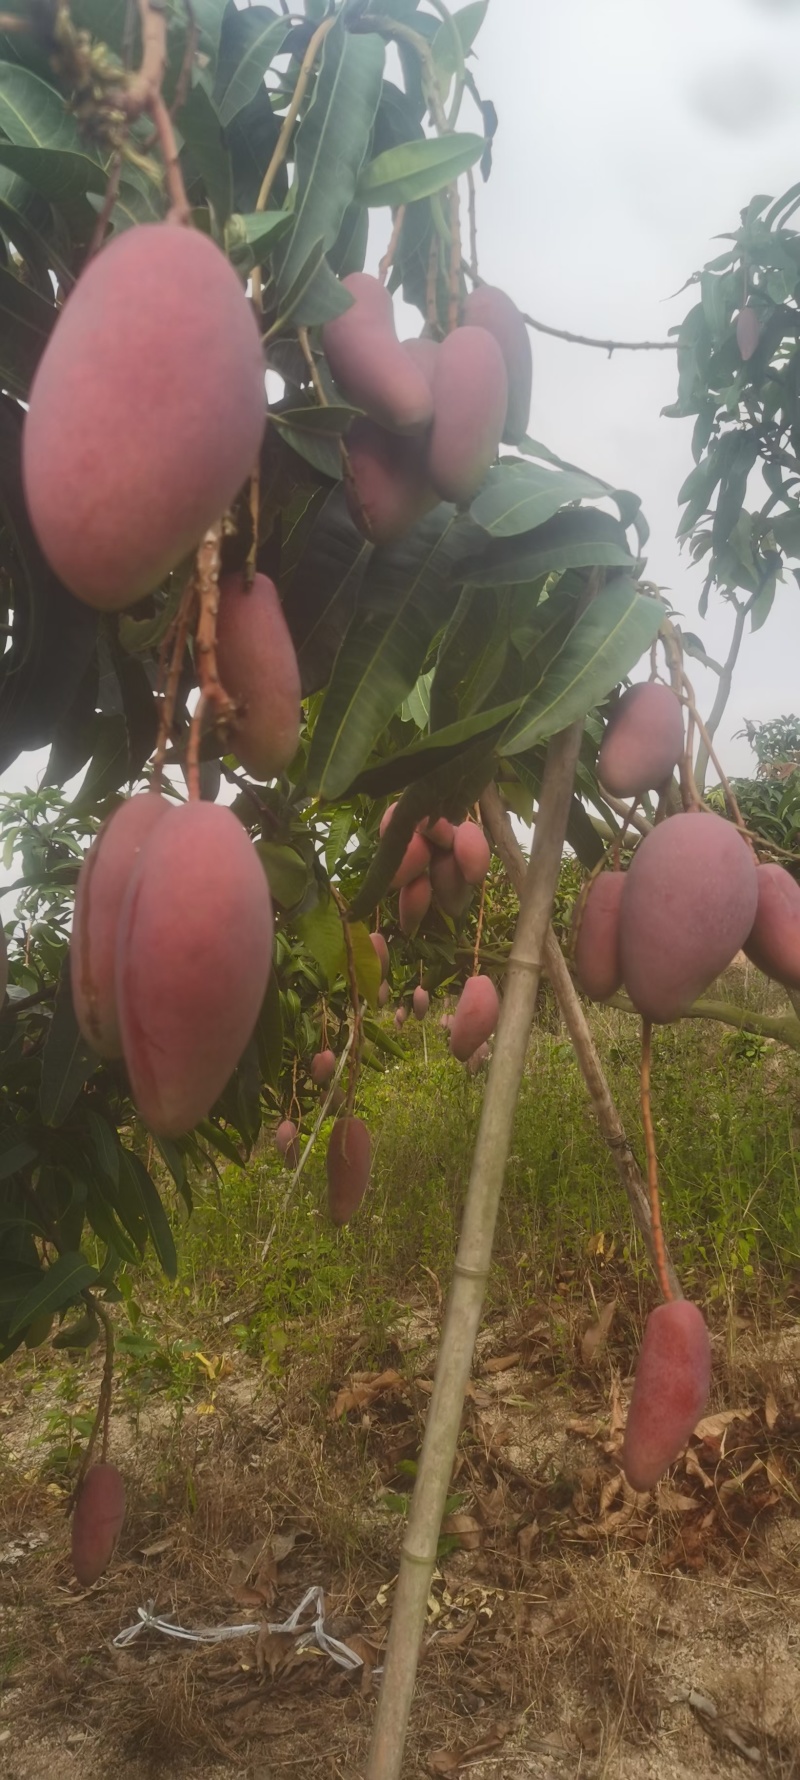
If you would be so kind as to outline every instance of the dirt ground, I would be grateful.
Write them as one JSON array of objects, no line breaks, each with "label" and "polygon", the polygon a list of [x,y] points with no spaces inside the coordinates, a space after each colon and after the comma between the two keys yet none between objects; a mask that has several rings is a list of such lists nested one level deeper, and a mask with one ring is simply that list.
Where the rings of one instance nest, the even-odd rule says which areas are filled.
[{"label": "dirt ground", "polygon": [[[7,1399],[0,1412],[0,1772],[10,1780],[193,1777],[198,1780],[271,1780],[286,1773],[357,1780],[363,1773],[396,1572],[404,1510],[430,1393],[439,1307],[418,1301],[398,1325],[379,1368],[360,1365],[361,1333],[350,1315],[332,1334],[324,1371],[298,1347],[277,1383],[251,1361],[207,1335],[195,1381],[179,1402],[159,1390],[116,1407],[111,1451],[126,1473],[130,1513],[110,1570],[90,1592],[71,1579],[65,1507],[70,1475],[43,1440],[69,1360],[12,1362]],[[786,1324],[767,1340],[746,1319],[715,1331],[717,1396],[682,1460],[652,1498],[632,1494],[617,1465],[632,1355],[622,1310],[576,1314],[565,1343],[563,1306],[552,1304],[484,1330],[475,1364],[428,1618],[405,1776],[472,1774],[476,1780],[601,1780],[703,1780],[746,1773],[791,1780],[800,1772],[800,1324]],[[276,1630],[312,1586],[324,1590],[325,1630],[362,1660],[346,1671],[317,1645]],[[148,1606],[186,1628],[253,1626],[231,1640],[192,1646],[148,1628],[121,1649],[112,1640]],[[98,1367],[80,1368],[80,1407],[91,1407]]]}]

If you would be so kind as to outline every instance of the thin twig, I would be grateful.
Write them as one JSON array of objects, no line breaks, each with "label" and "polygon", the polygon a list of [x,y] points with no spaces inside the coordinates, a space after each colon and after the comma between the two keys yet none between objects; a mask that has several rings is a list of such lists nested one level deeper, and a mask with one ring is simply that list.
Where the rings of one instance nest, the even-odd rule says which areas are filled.
[{"label": "thin twig", "polygon": [[[313,69],[319,49],[336,22],[337,15],[332,15],[321,23],[310,39],[302,62],[295,89],[283,120],[276,145],[265,173],[257,199],[255,209],[260,212],[265,210],[277,175],[286,157],[292,133]],[[261,266],[253,267],[251,275],[251,286],[254,300],[258,313],[262,308]]]},{"label": "thin twig", "polygon": [[332,883],[330,889],[341,918],[347,963],[348,980],[353,1019],[353,1040],[345,1112],[351,1115],[354,1105],[359,1073],[362,1030],[361,1000],[358,985],[354,951],[346,901]]},{"label": "thin twig", "polygon": [[318,404],[323,407],[328,407],[329,403],[310,344],[308,329],[301,325],[297,330],[299,344],[307,365],[317,400]]},{"label": "thin twig", "polygon": [[120,183],[122,164],[122,152],[117,150],[111,164],[103,204],[98,216],[87,251],[87,263],[98,252],[103,242],[105,231],[117,198]]},{"label": "thin twig", "polygon": [[648,1184],[654,1256],[659,1285],[665,1301],[671,1301],[674,1296],[668,1270],[661,1216],[656,1143],[652,1118],[651,1091],[652,1021],[642,1020],[642,1031],[640,1089],[641,1105],[647,1161]]},{"label": "thin twig", "polygon": [[523,319],[528,326],[541,333],[573,343],[604,350],[610,356],[617,350],[633,351],[666,350],[676,351],[677,347],[677,340],[658,341],[627,341],[589,337],[542,323],[523,311]]},{"label": "thin twig", "polygon": [[[279,1219],[285,1211],[307,1161],[312,1152],[320,1129],[327,1115],[341,1076],[354,1042],[356,1028],[352,1028],[338,1061],[336,1070],[321,1105],[313,1127],[271,1226],[261,1252],[261,1263],[265,1261],[275,1235]],[[236,1320],[241,1313],[234,1313],[234,1315],[223,1319],[225,1323]]]},{"label": "thin twig", "polygon": [[461,258],[460,211],[457,180],[450,187],[450,226],[451,234],[449,264],[448,303],[448,332],[452,332],[458,327],[460,319],[460,291],[459,287]]},{"label": "thin twig", "polygon": [[467,170],[468,204],[470,248],[470,274],[475,283],[479,281],[477,234],[476,187],[473,172],[471,168]]},{"label": "thin twig", "polygon": [[378,275],[381,282],[385,284],[394,261],[406,213],[406,204],[401,204],[394,212],[392,231],[387,248],[379,264]]},{"label": "thin twig", "polygon": [[105,1357],[96,1413],[69,1502],[70,1509],[77,1500],[83,1481],[90,1466],[98,1435],[102,1427],[101,1462],[105,1462],[107,1453],[114,1378],[114,1331],[110,1316],[91,1291],[87,1287],[82,1294],[91,1314],[102,1323],[105,1339]]},{"label": "thin twig", "polygon": [[475,943],[473,953],[473,975],[477,975],[479,971],[481,941],[485,914],[487,879],[482,880],[480,902],[477,923]]},{"label": "thin twig", "polygon": [[156,791],[160,791],[167,747],[173,725],[177,693],[190,625],[194,611],[196,599],[196,585],[192,576],[183,592],[173,628],[172,651],[160,713],[158,736],[153,765],[153,786]]}]

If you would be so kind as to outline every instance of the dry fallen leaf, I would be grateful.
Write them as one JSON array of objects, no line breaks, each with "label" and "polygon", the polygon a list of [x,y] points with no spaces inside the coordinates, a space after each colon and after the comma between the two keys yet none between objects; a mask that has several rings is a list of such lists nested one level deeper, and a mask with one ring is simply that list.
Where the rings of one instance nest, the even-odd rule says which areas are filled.
[{"label": "dry fallen leaf", "polygon": [[499,1747],[512,1729],[508,1723],[498,1723],[482,1737],[480,1741],[466,1749],[462,1744],[453,1749],[441,1749],[433,1753],[428,1759],[428,1766],[430,1773],[436,1776],[455,1774],[472,1765]]},{"label": "dry fallen leaf", "polygon": [[466,1550],[475,1550],[479,1548],[482,1540],[482,1530],[477,1520],[471,1516],[460,1512],[444,1517],[441,1529],[443,1534],[457,1538],[461,1547]]},{"label": "dry fallen leaf", "polygon": [[768,1431],[773,1431],[777,1421],[779,1413],[779,1407],[775,1396],[772,1390],[768,1389],[766,1394],[765,1403],[765,1420]]},{"label": "dry fallen leaf", "polygon": [[700,1440],[720,1438],[731,1423],[737,1420],[746,1421],[750,1419],[751,1411],[744,1409],[736,1409],[720,1412],[702,1419],[694,1429],[694,1437]]},{"label": "dry fallen leaf", "polygon": [[584,1366],[590,1367],[598,1358],[608,1336],[617,1307],[617,1300],[613,1299],[602,1308],[595,1323],[587,1328],[581,1340],[581,1358]]},{"label": "dry fallen leaf", "polygon": [[502,1355],[496,1356],[485,1361],[482,1367],[483,1372],[491,1374],[498,1374],[512,1369],[520,1364],[522,1355],[517,1351]]},{"label": "dry fallen leaf", "polygon": [[346,1385],[341,1388],[329,1413],[329,1420],[336,1420],[353,1410],[362,1410],[368,1407],[381,1395],[402,1387],[404,1381],[398,1372],[390,1369],[380,1374],[363,1375],[359,1378],[355,1377]]}]

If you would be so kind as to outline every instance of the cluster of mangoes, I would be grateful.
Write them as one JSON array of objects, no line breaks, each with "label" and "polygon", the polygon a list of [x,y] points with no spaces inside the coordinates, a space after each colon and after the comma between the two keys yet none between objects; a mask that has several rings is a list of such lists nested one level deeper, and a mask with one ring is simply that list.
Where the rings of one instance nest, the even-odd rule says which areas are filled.
[{"label": "cluster of mangoes", "polygon": [[373,542],[381,545],[403,536],[425,512],[442,500],[465,506],[476,496],[503,441],[516,445],[526,434],[531,399],[532,355],[525,320],[505,292],[488,285],[477,286],[464,303],[463,323],[440,341],[427,336],[402,342],[397,338],[392,298],[379,279],[358,271],[342,280],[353,301],[351,308],[323,327],[323,344],[330,370],[344,399],[363,411],[350,425],[346,437],[345,495],[353,522]]},{"label": "cluster of mangoes", "polygon": [[[746,837],[731,823],[708,810],[688,810],[660,822],[638,844],[628,871],[605,871],[595,878],[576,914],[574,961],[579,984],[591,999],[606,1001],[623,986],[641,1016],[658,1023],[678,1019],[743,949],[766,974],[790,989],[800,989],[800,886],[782,866],[758,863]],[[667,686],[649,683],[630,688],[621,698],[610,721],[597,759],[600,783],[620,797],[663,788],[684,750],[681,702]]]},{"label": "cluster of mangoes", "polygon": [[[434,901],[442,912],[457,921],[463,918],[475,887],[483,882],[489,869],[491,853],[482,828],[472,820],[454,824],[442,816],[433,822],[426,818],[418,824],[392,880],[391,888],[398,891],[398,925],[405,938],[414,938]],[[384,835],[392,820],[397,804],[391,804],[380,822],[380,835]]]}]

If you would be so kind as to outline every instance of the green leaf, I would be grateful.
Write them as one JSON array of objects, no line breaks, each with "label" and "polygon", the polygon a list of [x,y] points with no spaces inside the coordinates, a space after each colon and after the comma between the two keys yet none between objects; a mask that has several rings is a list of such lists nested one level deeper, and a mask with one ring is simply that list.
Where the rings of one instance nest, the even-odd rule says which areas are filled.
[{"label": "green leaf", "polygon": [[203,180],[208,198],[212,206],[218,227],[223,228],[233,208],[233,179],[231,162],[219,118],[205,85],[199,80],[189,94],[179,114],[180,127],[186,147]]},{"label": "green leaf", "polygon": [[621,577],[601,590],[575,623],[537,690],[529,697],[500,739],[499,752],[514,756],[585,716],[630,670],[653,641],[665,616],[662,602],[638,593],[629,577]]},{"label": "green leaf", "polygon": [[575,568],[607,567],[632,568],[633,562],[621,524],[611,516],[599,510],[578,508],[557,514],[534,531],[509,540],[493,542],[469,565],[469,582],[478,586],[532,582],[540,576]]},{"label": "green leaf", "polygon": [[346,212],[354,197],[357,178],[367,153],[372,127],[380,96],[385,51],[378,35],[348,33],[343,16],[337,21],[325,40],[313,98],[295,138],[294,233],[277,275],[280,310],[285,311],[285,291],[290,288],[313,248],[320,242],[324,253],[335,244]]},{"label": "green leaf", "polygon": [[506,461],[491,470],[481,491],[470,507],[471,516],[481,527],[495,537],[512,537],[540,526],[566,504],[583,499],[597,500],[611,493],[607,485],[579,471],[551,471],[527,462],[510,463]]},{"label": "green leaf", "polygon": [[273,59],[279,54],[290,28],[290,22],[262,5],[256,5],[247,10],[237,10],[229,6],[224,11],[213,99],[223,128],[250,102],[260,88]]},{"label": "green leaf", "polygon": [[359,588],[373,548],[357,530],[349,516],[342,486],[337,486],[326,499],[316,518],[293,575],[285,614],[298,658],[304,694],[308,695],[327,683],[334,659],[353,614]]},{"label": "green leaf", "polygon": [[[226,251],[239,270],[243,272],[266,260],[287,233],[291,230],[293,219],[291,213],[278,210],[232,215],[225,226],[225,245]],[[248,12],[236,16],[249,17]]]},{"label": "green leaf", "polygon": [[800,512],[792,511],[776,519],[771,522],[771,529],[777,544],[782,551],[791,558],[800,557]]},{"label": "green leaf", "polygon": [[116,1186],[119,1180],[119,1165],[120,1147],[116,1130],[93,1109],[87,1109],[86,1120],[95,1157],[102,1173]]},{"label": "green leaf", "polygon": [[283,1016],[280,991],[276,973],[273,969],[270,976],[254,1034],[262,1080],[275,1089],[279,1084],[283,1059]]},{"label": "green leaf", "polygon": [[155,1251],[163,1270],[169,1279],[174,1279],[177,1274],[177,1257],[171,1229],[157,1190],[147,1170],[139,1157],[129,1150],[122,1149],[120,1153],[120,1184],[124,1181],[133,1202],[151,1237]]},{"label": "green leaf", "polygon": [[41,1274],[37,1283],[26,1295],[18,1306],[9,1329],[11,1337],[26,1327],[37,1317],[47,1313],[54,1313],[76,1299],[82,1291],[93,1284],[98,1277],[96,1269],[88,1264],[79,1252],[64,1252]]},{"label": "green leaf", "polygon": [[398,206],[433,195],[454,181],[478,161],[485,148],[485,137],[470,133],[451,133],[444,136],[410,141],[389,149],[376,157],[362,170],[356,189],[356,200],[369,206]]},{"label": "green leaf", "polygon": [[327,897],[296,922],[298,937],[319,965],[330,987],[346,968],[346,956],[341,916],[333,897]]},{"label": "green leaf", "polygon": [[440,505],[397,544],[374,551],[362,584],[358,609],[337,658],[312,739],[308,765],[308,784],[322,796],[333,800],[343,794],[364,765],[379,735],[415,684],[434,636],[449,618],[458,598],[452,577],[474,532],[469,520]]},{"label": "green leaf", "polygon": [[241,1169],[244,1165],[244,1158],[226,1131],[210,1120],[205,1120],[200,1123],[196,1129],[197,1135],[210,1144],[231,1163]]},{"label": "green leaf", "polygon": [[367,1000],[372,1009],[377,1006],[377,999],[382,976],[380,962],[370,939],[369,929],[362,922],[351,922],[349,926],[357,982],[360,995]]},{"label": "green leaf", "polygon": [[[323,425],[294,425],[285,414],[273,412],[271,416],[271,424],[276,427],[281,439],[322,474],[332,479],[340,479],[342,472],[339,438]],[[293,415],[303,419],[316,411],[310,409],[292,410]]]},{"label": "green leaf", "polygon": [[82,816],[93,812],[129,779],[129,764],[128,730],[125,717],[122,713],[98,714],[94,726],[95,746],[91,763],[70,807],[73,817]]},{"label": "green leaf", "polygon": [[279,314],[270,330],[270,336],[279,333],[291,322],[296,326],[314,326],[345,312],[352,304],[352,299],[332,272],[325,259],[324,242],[320,240],[313,245],[288,288],[280,281],[279,286]]},{"label": "green leaf", "polygon": [[57,318],[56,308],[36,292],[22,283],[16,275],[0,265],[0,380],[9,393],[26,399],[32,379]]},{"label": "green leaf", "polygon": [[255,842],[255,849],[264,867],[273,898],[283,907],[291,908],[300,902],[307,888],[309,880],[308,868],[305,862],[293,848],[266,841]]},{"label": "green leaf", "polygon": [[39,1110],[44,1123],[57,1128],[65,1119],[82,1087],[99,1065],[99,1058],[85,1043],[79,1031],[73,1005],[68,958],[62,969],[56,996],[53,1017],[43,1052],[39,1093]]},{"label": "green leaf", "polygon": [[8,140],[0,143],[0,164],[21,175],[28,183],[63,211],[82,240],[93,227],[94,215],[86,200],[87,192],[105,193],[107,173],[97,154],[86,146],[73,115],[69,112],[61,95],[53,87],[26,68],[0,61],[0,130]]},{"label": "green leaf", "polygon": [[36,1160],[38,1151],[17,1129],[11,1128],[0,1132],[0,1181],[5,1179],[21,1170]]},{"label": "green leaf", "polygon": [[457,68],[455,48],[452,39],[453,30],[457,33],[460,44],[461,60],[467,55],[485,19],[488,8],[488,0],[473,0],[450,15],[450,20],[440,26],[433,40],[431,51],[441,87],[446,92]]}]

